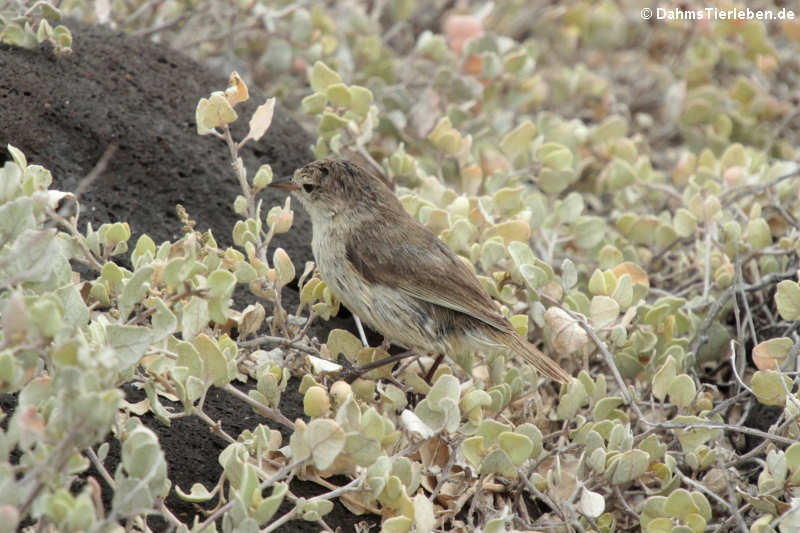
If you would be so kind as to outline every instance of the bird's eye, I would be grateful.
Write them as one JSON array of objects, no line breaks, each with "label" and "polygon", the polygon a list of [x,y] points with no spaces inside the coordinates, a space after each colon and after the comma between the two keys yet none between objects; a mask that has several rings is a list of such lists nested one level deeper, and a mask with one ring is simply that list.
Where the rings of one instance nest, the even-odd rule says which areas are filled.
[{"label": "bird's eye", "polygon": [[314,185],[313,185],[309,183],[306,183],[302,186],[305,192],[310,194],[314,189]]},{"label": "bird's eye", "polygon": [[320,170],[321,177],[327,177],[329,173],[329,171],[327,167],[321,167]]}]

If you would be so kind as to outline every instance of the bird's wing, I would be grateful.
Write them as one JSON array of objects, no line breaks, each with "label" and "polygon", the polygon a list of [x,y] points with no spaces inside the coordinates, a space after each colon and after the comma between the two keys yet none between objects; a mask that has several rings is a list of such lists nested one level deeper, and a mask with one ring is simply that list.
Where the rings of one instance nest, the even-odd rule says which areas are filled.
[{"label": "bird's wing", "polygon": [[362,224],[359,231],[351,235],[346,247],[347,257],[355,269],[368,281],[401,290],[415,298],[469,315],[501,331],[512,332],[512,326],[496,308],[494,302],[464,262],[430,231],[405,213],[387,210],[379,224]]}]

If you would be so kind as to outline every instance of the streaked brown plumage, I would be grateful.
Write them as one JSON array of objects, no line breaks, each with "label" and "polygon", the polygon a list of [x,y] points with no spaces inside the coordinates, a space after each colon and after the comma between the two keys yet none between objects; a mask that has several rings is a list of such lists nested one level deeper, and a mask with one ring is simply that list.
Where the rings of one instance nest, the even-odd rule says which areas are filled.
[{"label": "streaked brown plumage", "polygon": [[565,383],[573,379],[552,360],[519,336],[465,263],[429,230],[408,215],[392,191],[377,178],[354,163],[340,160],[322,159],[297,170],[292,181],[272,184],[293,191],[309,213],[313,226],[312,248],[321,276],[336,297],[367,324],[390,340],[422,352],[446,353],[454,351],[507,347],[552,379]]}]

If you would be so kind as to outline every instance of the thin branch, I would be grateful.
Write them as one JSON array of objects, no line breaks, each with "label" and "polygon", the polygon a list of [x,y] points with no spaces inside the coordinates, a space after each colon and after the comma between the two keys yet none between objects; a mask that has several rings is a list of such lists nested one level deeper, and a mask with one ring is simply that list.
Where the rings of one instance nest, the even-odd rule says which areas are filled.
[{"label": "thin branch", "polygon": [[255,409],[258,413],[294,431],[294,424],[284,415],[280,411],[267,406],[253,399],[228,383],[223,389],[224,390]]},{"label": "thin branch", "polygon": [[312,347],[299,342],[290,340],[283,337],[273,336],[261,336],[245,341],[239,341],[237,344],[241,347],[247,347],[260,346],[267,343],[295,349],[318,357],[320,354],[318,350]]},{"label": "thin branch", "polygon": [[[738,512],[736,505],[723,499],[713,491],[709,489],[704,485],[687,476],[678,468],[674,469],[674,471],[684,482],[710,497],[715,501],[727,509],[728,513],[735,517],[742,533],[748,533],[749,531],[742,517]],[[729,498],[730,496],[730,491],[731,487],[729,487]]]},{"label": "thin branch", "polygon": [[87,454],[95,467],[112,490],[116,490],[116,484],[113,478],[105,467],[105,466],[96,454],[94,450],[90,446],[86,451]]},{"label": "thin branch", "polygon": [[683,424],[673,423],[658,423],[649,421],[646,419],[641,419],[644,423],[650,426],[662,429],[676,429],[687,430],[703,428],[706,429],[717,429],[751,435],[783,444],[790,445],[796,442],[796,440],[776,435],[752,428],[744,426],[738,426],[729,424],[708,422],[696,422]]},{"label": "thin branch", "polygon": [[645,417],[638,406],[633,400],[631,394],[614,361],[613,356],[604,342],[599,337],[591,326],[582,314],[576,313],[564,307],[558,302],[544,295],[542,296],[552,304],[558,307],[568,314],[582,327],[598,349],[599,349],[612,373],[626,404],[631,406],[638,418],[642,419]]},{"label": "thin branch", "polygon": [[[282,467],[271,476],[260,484],[260,489],[263,490],[275,484],[276,482],[284,477],[295,468],[303,464],[308,458],[303,458]],[[210,515],[195,529],[192,530],[197,533],[201,533],[233,506],[234,502],[235,501],[231,500],[217,509]]]},{"label": "thin branch", "polygon": [[[755,195],[774,186],[783,181],[797,177],[800,177],[800,166],[795,170],[787,174],[774,179],[771,181],[764,184],[758,185],[747,186],[723,192],[718,198],[722,201],[722,208],[726,207],[740,199],[750,195]],[[726,199],[728,195],[732,195],[730,198]]]}]

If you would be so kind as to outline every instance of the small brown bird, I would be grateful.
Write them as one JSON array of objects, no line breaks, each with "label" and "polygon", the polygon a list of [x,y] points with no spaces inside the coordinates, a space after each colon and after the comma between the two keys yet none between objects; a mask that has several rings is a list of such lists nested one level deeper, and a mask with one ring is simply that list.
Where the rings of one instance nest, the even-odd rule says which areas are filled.
[{"label": "small brown bird", "polygon": [[520,337],[506,318],[500,313],[480,282],[463,261],[428,229],[409,216],[393,193],[382,181],[354,163],[342,160],[322,159],[298,169],[291,180],[275,182],[271,186],[291,190],[309,212],[313,227],[312,250],[322,278],[336,297],[367,324],[390,340],[420,352],[447,353],[473,350],[507,348],[524,359],[545,375],[559,382],[569,383],[571,376],[535,347]]}]

